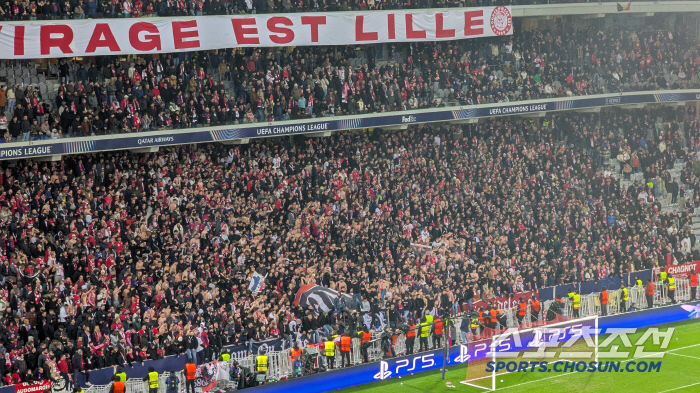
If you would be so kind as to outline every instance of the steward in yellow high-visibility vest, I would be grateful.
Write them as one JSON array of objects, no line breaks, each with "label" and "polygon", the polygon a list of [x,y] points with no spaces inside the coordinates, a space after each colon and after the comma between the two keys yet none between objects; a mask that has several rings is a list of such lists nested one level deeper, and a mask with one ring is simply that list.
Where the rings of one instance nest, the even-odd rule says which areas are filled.
[{"label": "steward in yellow high-visibility vest", "polygon": [[676,286],[674,277],[670,275],[669,274],[667,279],[668,285],[668,293],[669,297],[673,304],[676,304],[675,295]]},{"label": "steward in yellow high-visibility vest", "polygon": [[480,314],[476,311],[472,311],[470,315],[471,315],[470,325],[470,329],[472,333],[473,334],[477,334],[478,332],[479,327],[484,325],[480,322],[479,315]]},{"label": "steward in yellow high-visibility vest", "polygon": [[472,332],[472,334],[477,334],[480,325],[478,317],[476,318],[471,318],[470,324],[470,328]]},{"label": "steward in yellow high-visibility vest", "polygon": [[258,355],[256,361],[256,367],[258,372],[267,372],[268,368],[268,358],[267,356],[263,354],[264,355]]},{"label": "steward in yellow high-visibility vest", "polygon": [[427,317],[425,316],[421,318],[420,331],[420,351],[424,351],[429,349],[428,346],[428,338],[430,331],[431,327],[427,321]]},{"label": "steward in yellow high-visibility vest", "polygon": [[579,317],[580,313],[581,300],[581,296],[576,292],[574,292],[573,299],[573,316],[575,317]]},{"label": "steward in yellow high-visibility vest", "polygon": [[627,306],[629,299],[629,292],[624,283],[622,283],[621,286],[622,297],[620,301],[620,311],[624,314],[627,310]]},{"label": "steward in yellow high-visibility vest", "polygon": [[635,282],[636,284],[636,286],[643,287],[643,281],[639,278],[637,278]]},{"label": "steward in yellow high-visibility vest", "polygon": [[659,281],[663,282],[666,281],[667,277],[667,273],[664,271],[660,271],[660,273],[658,275],[660,279]]},{"label": "steward in yellow high-visibility vest", "polygon": [[230,354],[227,352],[223,352],[221,356],[223,363],[231,359]]},{"label": "steward in yellow high-visibility vest", "polygon": [[115,374],[119,379],[122,382],[126,382],[128,378],[126,374],[122,369],[121,367],[117,367],[116,374]]},{"label": "steward in yellow high-visibility vest", "polygon": [[325,355],[326,357],[330,357],[335,356],[335,345],[334,341],[330,340],[328,340],[324,342],[324,347]]},{"label": "steward in yellow high-visibility vest", "polygon": [[151,393],[156,393],[158,392],[159,384],[159,376],[157,372],[155,371],[154,367],[150,366],[148,370],[149,370],[147,377],[143,378],[144,381],[148,381],[149,391]]},{"label": "steward in yellow high-visibility vest", "polygon": [[421,337],[428,337],[430,332],[430,328],[427,322],[422,322],[420,326],[421,326]]},{"label": "steward in yellow high-visibility vest", "polygon": [[334,368],[335,350],[335,342],[331,340],[329,340],[324,343],[324,349],[326,358],[328,362],[328,366],[329,370]]}]

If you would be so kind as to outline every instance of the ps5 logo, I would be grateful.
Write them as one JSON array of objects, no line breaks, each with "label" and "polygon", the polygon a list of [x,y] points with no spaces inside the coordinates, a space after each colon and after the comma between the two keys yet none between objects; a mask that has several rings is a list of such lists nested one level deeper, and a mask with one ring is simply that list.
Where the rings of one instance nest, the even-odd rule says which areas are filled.
[{"label": "ps5 logo", "polygon": [[[421,356],[417,356],[411,359],[402,359],[397,361],[395,370],[396,374],[399,374],[399,369],[406,368],[406,372],[414,371],[417,367],[417,362],[421,361],[419,367],[421,369],[433,367],[436,364],[433,358],[434,354],[428,354]],[[412,366],[408,368],[410,364]]]},{"label": "ps5 logo", "polygon": [[388,363],[385,361],[381,361],[380,364],[380,372],[374,375],[374,379],[376,379],[383,380],[389,377],[392,373],[389,369]]},{"label": "ps5 logo", "polygon": [[419,369],[423,369],[430,368],[435,366],[434,353],[420,356],[416,356],[411,358],[398,359],[395,364],[395,371],[389,371],[389,364],[385,361],[380,361],[380,369],[378,373],[374,375],[374,379],[383,380],[390,377],[392,374],[399,375]]},{"label": "ps5 logo", "polygon": [[535,330],[535,334],[534,339],[530,342],[529,342],[527,346],[532,348],[533,347],[540,347],[545,345],[544,336],[544,332],[541,330]]},{"label": "ps5 logo", "polygon": [[467,362],[470,358],[470,356],[468,353],[468,347],[465,345],[460,345],[460,354],[454,361],[457,363],[463,363]]}]

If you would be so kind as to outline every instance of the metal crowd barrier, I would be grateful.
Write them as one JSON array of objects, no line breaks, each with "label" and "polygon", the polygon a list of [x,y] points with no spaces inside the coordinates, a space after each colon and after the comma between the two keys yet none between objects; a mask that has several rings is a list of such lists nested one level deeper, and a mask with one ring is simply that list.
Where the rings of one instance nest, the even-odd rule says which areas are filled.
[{"label": "metal crowd barrier", "polygon": [[[602,315],[600,299],[600,292],[593,293],[581,296],[581,302],[580,317],[586,316]],[[624,306],[627,311],[634,304],[637,309],[644,309],[649,307],[645,292],[646,286],[633,286],[628,288],[629,299]],[[676,279],[675,302],[691,301],[691,291],[689,279]],[[663,305],[671,302],[667,284],[663,282],[654,282],[655,289],[653,299],[653,305]],[[620,313],[620,306],[623,300],[622,289],[609,291],[608,315]],[[568,314],[564,315],[571,315],[571,302],[564,298],[563,300],[567,305]],[[545,303],[547,308],[551,301]]]},{"label": "metal crowd barrier", "polygon": [[628,288],[629,294],[629,300],[627,306],[627,310],[632,304],[636,304],[637,308],[647,308],[647,304],[646,297],[644,293],[644,286],[633,286]]},{"label": "metal crowd barrier", "polygon": [[691,290],[690,283],[689,279],[675,279],[676,285],[676,301],[691,301]]},{"label": "metal crowd barrier", "polygon": [[[289,349],[268,353],[268,379],[279,380],[293,377],[293,363]],[[554,300],[548,300],[541,303],[541,309],[536,319],[532,320],[531,307],[529,303],[522,324],[518,323],[517,314],[519,310],[518,306],[502,310],[504,311],[507,327],[532,328],[535,321],[543,321]],[[600,292],[595,292],[581,297],[580,317],[601,315]],[[648,308],[645,293],[645,287],[632,286],[628,288],[629,297],[625,309],[628,310],[633,303],[639,309]],[[369,363],[381,360],[385,356],[381,341],[381,332],[375,332],[367,349]],[[677,302],[692,300],[689,279],[676,279],[676,287],[675,298]],[[608,315],[617,314],[621,311],[622,290],[610,290],[609,294]],[[356,365],[363,363],[363,359],[361,339],[354,337],[351,342],[350,363]],[[459,345],[462,341],[460,325],[465,317],[453,317],[453,327],[445,326],[454,345]],[[665,283],[655,282],[654,305],[664,304],[670,301]],[[148,393],[148,383],[138,379],[129,379],[126,384],[128,393]],[[254,370],[256,359],[255,354],[242,358],[232,359],[225,362],[228,370],[235,360],[243,367]],[[393,347],[397,356],[407,354],[405,334],[399,334]],[[86,389],[84,393],[108,393],[110,385],[93,385]],[[220,380],[216,382],[220,390],[235,390],[236,381]],[[573,316],[573,303],[564,296],[562,312],[565,316]],[[166,393],[166,380],[170,374],[166,373],[159,378],[159,393]],[[316,356],[317,366],[326,365],[324,350],[319,350]],[[340,348],[336,344],[335,367],[339,369],[341,362]],[[180,391],[184,391],[185,377],[182,371],[175,373],[180,381]],[[414,352],[420,348],[420,327],[417,325]],[[428,349],[434,349],[433,332],[428,337]]]},{"label": "metal crowd barrier", "polygon": [[[291,358],[290,349],[280,351],[267,353],[268,359],[268,365],[267,378],[273,380],[278,380],[291,377],[293,373],[293,364]],[[126,388],[128,393],[149,393],[148,382],[137,378],[126,380]],[[237,361],[241,367],[245,367],[252,371],[255,365],[256,359],[256,355],[250,355],[246,357],[237,359],[231,359],[223,363],[227,374],[234,361]],[[217,390],[234,390],[237,385],[237,381],[231,381],[227,378],[217,380]],[[85,389],[85,393],[108,393],[112,384],[107,385],[92,385]],[[171,374],[167,372],[159,375],[159,386],[158,393],[166,393],[167,387],[166,381]],[[179,385],[178,392],[185,392],[185,376],[184,371],[178,371],[174,374],[179,380]]]}]

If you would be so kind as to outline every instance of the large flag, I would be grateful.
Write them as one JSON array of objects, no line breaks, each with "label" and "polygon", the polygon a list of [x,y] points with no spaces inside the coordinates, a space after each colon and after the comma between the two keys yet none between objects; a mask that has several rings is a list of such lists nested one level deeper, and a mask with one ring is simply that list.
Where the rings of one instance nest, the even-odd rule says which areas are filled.
[{"label": "large flag", "polygon": [[256,294],[261,290],[264,288],[264,283],[266,276],[264,276],[264,277],[257,272],[253,272],[255,273],[250,277],[248,289],[254,293],[255,294]]},{"label": "large flag", "polygon": [[618,12],[625,11],[629,11],[631,8],[631,2],[630,2],[625,5],[621,5],[620,3],[617,3],[617,10]]},{"label": "large flag", "polygon": [[[333,300],[337,295],[338,291],[333,290],[329,288],[313,284],[303,286],[298,292],[295,298],[295,305],[301,306],[303,308],[307,308],[312,305],[317,311],[322,311],[327,312],[333,310]],[[352,296],[345,294],[340,295],[345,298],[349,305],[352,300]]]},{"label": "large flag", "polygon": [[388,10],[365,12],[345,12],[282,14],[235,15],[158,18],[128,18],[105,20],[60,20],[0,22],[0,51],[3,59],[24,59],[162,53],[237,48],[355,45],[388,43],[449,41],[509,35],[513,35],[513,21],[510,6],[437,10]]}]

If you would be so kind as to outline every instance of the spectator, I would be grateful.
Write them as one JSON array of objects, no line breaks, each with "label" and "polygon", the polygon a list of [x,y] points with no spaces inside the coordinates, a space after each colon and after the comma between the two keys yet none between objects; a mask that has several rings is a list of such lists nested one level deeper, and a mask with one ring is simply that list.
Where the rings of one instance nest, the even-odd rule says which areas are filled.
[{"label": "spectator", "polygon": [[[31,125],[28,119],[28,115],[23,115],[20,124],[20,131],[22,134],[22,141],[28,141],[30,140],[31,132]],[[23,113],[21,106],[20,106],[19,110]]]},{"label": "spectator", "polygon": [[[572,30],[565,28],[559,32],[536,30],[524,35],[480,39],[451,43],[418,43],[402,44],[393,48],[408,57],[406,62],[376,66],[373,46],[363,47],[359,53],[354,48],[300,48],[290,52],[273,49],[260,49],[246,53],[230,50],[145,56],[134,60],[133,64],[107,63],[100,72],[95,64],[76,67],[71,61],[59,60],[58,77],[63,83],[58,90],[55,107],[44,109],[51,125],[67,136],[74,133],[87,116],[95,134],[190,127],[283,120],[417,109],[454,104],[469,105],[647,89],[686,88],[700,85],[696,62],[689,63],[679,60],[694,57],[695,39],[681,31],[674,34],[662,31],[626,31]],[[42,97],[39,91],[18,89],[17,105],[35,112]],[[367,63],[350,67],[347,61],[359,55],[367,56]],[[8,106],[14,111],[15,105],[8,93]],[[108,124],[113,113],[118,126]],[[63,116],[62,102],[70,112]],[[228,89],[219,81],[227,78]],[[641,55],[654,50],[655,56]]]},{"label": "spectator", "polygon": [[[355,312],[347,318],[348,331],[358,331],[368,318],[369,325],[393,324],[420,319],[425,313],[460,312],[459,303],[490,296],[505,296],[554,285],[606,278],[650,267],[672,256],[682,263],[693,260],[695,242],[688,210],[663,211],[657,195],[661,189],[642,183],[622,185],[604,155],[637,154],[642,174],[653,168],[658,174],[678,170],[677,160],[683,160],[687,187],[694,189],[693,169],[699,162],[684,151],[700,134],[693,106],[678,109],[604,110],[599,114],[559,113],[542,119],[500,118],[462,125],[424,125],[400,131],[344,132],[325,138],[294,137],[258,140],[236,147],[217,145],[179,146],[152,153],[115,152],[65,157],[59,162],[0,162],[0,238],[18,240],[0,242],[0,299],[3,305],[0,343],[19,380],[36,379],[42,366],[58,357],[57,373],[78,375],[100,367],[119,366],[183,352],[199,363],[215,358],[223,345],[246,345],[251,352],[259,340],[280,335],[291,342],[320,342],[338,327],[340,316],[294,305],[299,288],[313,283],[349,295],[346,307],[338,300],[335,309]],[[264,289],[255,295],[246,289],[254,271],[266,277]],[[642,191],[655,198],[646,204],[636,198]],[[4,377],[10,384],[16,379],[11,372]]]}]

